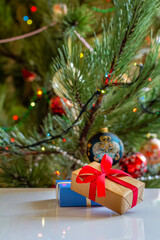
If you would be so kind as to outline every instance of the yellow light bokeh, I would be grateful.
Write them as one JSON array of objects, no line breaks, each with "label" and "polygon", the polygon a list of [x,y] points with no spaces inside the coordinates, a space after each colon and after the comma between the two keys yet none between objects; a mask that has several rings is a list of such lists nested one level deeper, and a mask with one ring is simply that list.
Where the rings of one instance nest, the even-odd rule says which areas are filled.
[{"label": "yellow light bokeh", "polygon": [[133,112],[136,112],[137,110],[137,108],[135,108],[134,107]]},{"label": "yellow light bokeh", "polygon": [[31,25],[33,21],[30,19],[28,21],[27,19],[27,24],[30,25]]}]

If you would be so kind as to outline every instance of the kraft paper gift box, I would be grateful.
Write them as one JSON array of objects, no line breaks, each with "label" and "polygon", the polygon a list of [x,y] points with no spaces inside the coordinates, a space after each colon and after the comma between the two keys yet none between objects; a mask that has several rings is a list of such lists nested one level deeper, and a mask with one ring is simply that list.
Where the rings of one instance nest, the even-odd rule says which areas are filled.
[{"label": "kraft paper gift box", "polygon": [[71,180],[57,180],[56,183],[56,196],[60,207],[74,207],[91,206],[100,206],[99,204],[95,202],[90,200],[83,196],[71,190]]},{"label": "kraft paper gift box", "polygon": [[[128,175],[122,171],[115,169],[111,169],[112,164],[106,165],[106,159],[113,160],[109,156],[105,155],[102,159],[101,163],[93,162],[86,166],[82,168],[72,172],[71,183],[71,189],[76,192],[86,197],[91,199],[100,204],[120,214],[123,214],[134,206],[143,201],[143,195],[145,184],[129,176],[125,176]],[[99,197],[97,193],[98,189],[102,187],[102,183],[97,186],[97,177],[100,177],[100,180],[104,179],[104,187],[103,191],[104,191],[103,197]],[[93,176],[94,181],[87,180],[92,176]],[[106,176],[108,172],[108,177],[103,175],[106,170]],[[125,187],[117,182],[124,183]],[[96,176],[94,180],[94,174],[91,172],[95,172]],[[120,175],[122,177],[116,177]],[[113,172],[115,174],[110,174]],[[123,172],[125,174],[120,174]],[[85,172],[90,171],[87,173]]]}]

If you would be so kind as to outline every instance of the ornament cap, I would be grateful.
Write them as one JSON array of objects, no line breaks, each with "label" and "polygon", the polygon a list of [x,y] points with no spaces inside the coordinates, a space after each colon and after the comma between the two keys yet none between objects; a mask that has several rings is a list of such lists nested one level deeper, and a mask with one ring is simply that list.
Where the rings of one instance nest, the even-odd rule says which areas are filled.
[{"label": "ornament cap", "polygon": [[109,132],[108,131],[108,128],[106,126],[105,128],[102,128],[101,127],[100,132],[105,133]]}]

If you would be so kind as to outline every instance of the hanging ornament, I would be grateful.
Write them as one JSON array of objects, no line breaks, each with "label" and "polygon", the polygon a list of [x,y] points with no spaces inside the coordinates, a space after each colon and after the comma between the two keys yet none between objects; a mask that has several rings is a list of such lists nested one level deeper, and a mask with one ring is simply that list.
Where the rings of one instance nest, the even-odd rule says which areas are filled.
[{"label": "hanging ornament", "polygon": [[54,15],[66,15],[68,12],[67,5],[65,4],[55,4],[53,7],[53,11]]},{"label": "hanging ornament", "polygon": [[149,174],[156,176],[154,175],[159,175],[160,173],[160,163],[156,163],[158,164],[147,164],[147,172],[151,173]]},{"label": "hanging ornament", "polygon": [[113,160],[113,165],[117,163],[121,158],[123,154],[124,150],[123,144],[121,140],[115,135],[111,133],[109,133],[107,128],[104,128],[100,130],[100,132],[95,135],[88,141],[87,150],[87,155],[89,159],[92,163],[94,161],[100,162],[102,158],[104,155],[105,154],[109,155]]},{"label": "hanging ornament", "polygon": [[[50,108],[53,114],[56,114],[60,116],[66,115],[65,108],[66,105],[67,108],[70,108],[72,105],[70,101],[64,98],[60,98],[59,96],[57,96],[53,97],[50,101]],[[64,101],[64,104],[63,103]],[[65,106],[64,105],[65,104]]]},{"label": "hanging ornament", "polygon": [[130,152],[125,154],[124,155],[119,162],[120,169],[131,175],[133,178],[137,178],[142,176],[147,170],[147,161],[145,157],[142,153],[134,153]]},{"label": "hanging ornament", "polygon": [[147,161],[147,163],[153,165],[151,164],[155,164],[160,163],[160,140],[155,137],[150,139],[146,142],[145,142],[143,146],[141,147],[140,152],[146,157]]},{"label": "hanging ornament", "polygon": [[31,72],[24,68],[23,70],[22,68],[22,74],[24,79],[29,82],[33,82],[37,76],[34,72]]}]

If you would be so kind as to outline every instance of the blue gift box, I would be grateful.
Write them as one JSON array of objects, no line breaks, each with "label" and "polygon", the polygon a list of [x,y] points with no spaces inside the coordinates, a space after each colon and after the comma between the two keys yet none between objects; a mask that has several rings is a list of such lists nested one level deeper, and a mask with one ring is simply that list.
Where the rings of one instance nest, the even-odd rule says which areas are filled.
[{"label": "blue gift box", "polygon": [[75,192],[70,189],[71,185],[71,180],[57,180],[56,183],[56,187],[57,199],[58,197],[60,207],[73,207],[90,206],[101,206],[101,205],[95,202],[90,200],[83,196]]}]

